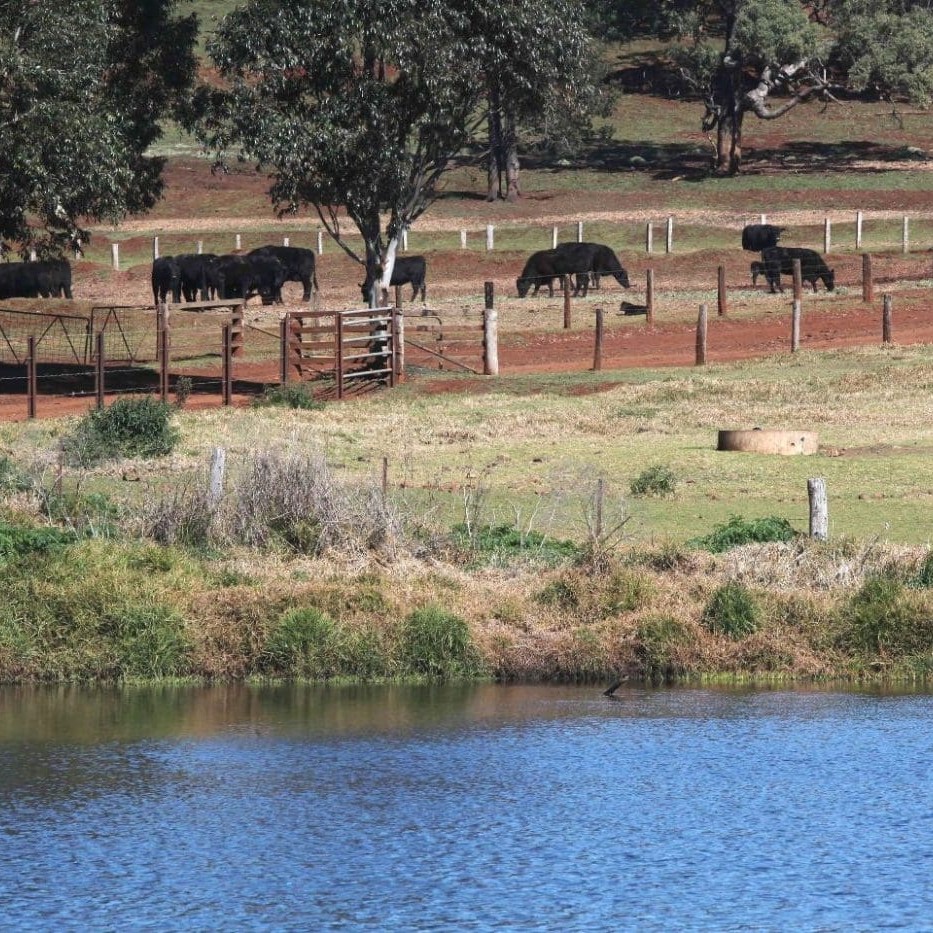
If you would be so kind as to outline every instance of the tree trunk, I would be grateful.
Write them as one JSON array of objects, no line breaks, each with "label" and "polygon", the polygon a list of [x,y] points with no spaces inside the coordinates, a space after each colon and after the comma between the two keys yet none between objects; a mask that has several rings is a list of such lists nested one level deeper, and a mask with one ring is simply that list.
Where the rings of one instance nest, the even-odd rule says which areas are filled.
[{"label": "tree trunk", "polygon": [[502,182],[504,167],[503,129],[500,98],[498,90],[491,89],[488,96],[488,115],[489,149],[487,168],[488,183],[486,201],[491,202],[503,196],[503,189]]},{"label": "tree trunk", "polygon": [[508,112],[506,120],[506,125],[504,137],[505,164],[507,189],[506,194],[507,200],[511,202],[521,197],[520,180],[519,181],[520,165],[518,151],[518,139],[514,116]]}]

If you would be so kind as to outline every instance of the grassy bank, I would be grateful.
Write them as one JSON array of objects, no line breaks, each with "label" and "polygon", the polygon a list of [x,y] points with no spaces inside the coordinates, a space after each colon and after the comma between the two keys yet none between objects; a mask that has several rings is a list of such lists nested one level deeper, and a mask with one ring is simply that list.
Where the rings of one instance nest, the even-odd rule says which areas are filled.
[{"label": "grassy bank", "polygon": [[[933,661],[933,559],[930,555],[929,347],[772,359],[693,371],[639,371],[499,380],[494,391],[422,395],[416,383],[374,400],[298,410],[274,406],[223,412],[166,411],[174,430],[145,429],[162,446],[123,448],[116,433],[100,439],[78,419],[5,425],[0,428],[0,560],[5,596],[0,612],[0,681],[107,681],[173,677],[354,679],[475,678],[576,680],[733,678],[926,679]],[[817,456],[789,458],[715,452],[715,426],[786,425],[791,411],[794,424],[818,428],[822,447]],[[828,478],[832,540],[821,544],[806,539],[806,477]],[[207,492],[209,450],[219,444],[227,448],[227,484],[215,500]],[[379,482],[383,455],[389,464],[387,486]]]}]

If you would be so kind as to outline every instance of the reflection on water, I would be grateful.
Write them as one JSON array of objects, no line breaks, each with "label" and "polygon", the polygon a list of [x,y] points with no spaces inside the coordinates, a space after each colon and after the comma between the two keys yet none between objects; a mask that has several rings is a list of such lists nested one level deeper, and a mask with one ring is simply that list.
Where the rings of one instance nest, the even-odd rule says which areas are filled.
[{"label": "reflection on water", "polygon": [[474,685],[450,687],[239,687],[100,690],[0,688],[0,920],[21,926],[308,927],[587,929],[607,925],[653,929],[743,928],[867,929],[887,924],[927,929],[933,921],[933,895],[927,878],[933,866],[930,695],[690,689],[623,691],[620,702],[608,702],[595,688]]}]

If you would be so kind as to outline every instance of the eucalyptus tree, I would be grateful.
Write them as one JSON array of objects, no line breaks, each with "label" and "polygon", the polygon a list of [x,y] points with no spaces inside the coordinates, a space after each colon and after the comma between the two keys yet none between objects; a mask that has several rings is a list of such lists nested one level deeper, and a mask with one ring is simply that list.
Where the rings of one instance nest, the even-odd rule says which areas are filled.
[{"label": "eucalyptus tree", "polygon": [[[463,7],[446,0],[250,0],[224,18],[207,50],[218,67],[223,87],[203,87],[196,103],[199,135],[222,165],[232,154],[270,168],[273,180],[269,196],[281,214],[310,204],[328,232],[347,254],[364,265],[377,290],[388,285],[401,236],[437,196],[441,176],[480,125],[483,88]],[[347,218],[362,236],[362,254],[347,237]]]},{"label": "eucalyptus tree", "polygon": [[501,196],[513,201],[521,195],[519,147],[521,129],[535,131],[547,141],[569,142],[580,138],[588,130],[592,113],[598,112],[605,93],[600,81],[602,73],[597,46],[590,30],[593,17],[582,0],[476,0],[472,6],[470,29],[474,37],[473,53],[479,60],[485,85],[489,149],[487,201]]},{"label": "eucalyptus tree", "polygon": [[161,195],[163,159],[146,156],[146,150],[161,134],[159,122],[190,89],[196,67],[193,51],[197,33],[197,17],[175,15],[176,0],[62,0],[56,3],[0,0],[0,238],[5,246],[15,243],[22,255],[33,249],[43,256],[90,238],[83,225],[89,220],[115,222],[128,213],[150,209]]}]

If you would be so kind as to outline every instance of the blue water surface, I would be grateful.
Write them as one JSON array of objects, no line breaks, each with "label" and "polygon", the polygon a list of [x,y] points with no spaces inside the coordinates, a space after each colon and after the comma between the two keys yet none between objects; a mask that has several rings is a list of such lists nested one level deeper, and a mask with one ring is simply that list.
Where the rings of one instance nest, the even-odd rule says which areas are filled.
[{"label": "blue water surface", "polygon": [[814,930],[933,929],[933,697],[923,694],[695,689],[624,690],[614,703],[594,688],[478,685],[428,688],[225,687],[105,690],[0,688],[0,920],[5,928],[307,929]]}]

